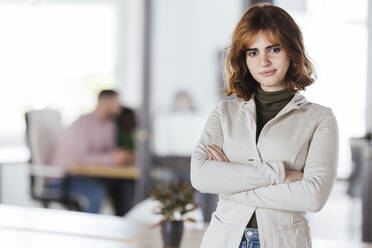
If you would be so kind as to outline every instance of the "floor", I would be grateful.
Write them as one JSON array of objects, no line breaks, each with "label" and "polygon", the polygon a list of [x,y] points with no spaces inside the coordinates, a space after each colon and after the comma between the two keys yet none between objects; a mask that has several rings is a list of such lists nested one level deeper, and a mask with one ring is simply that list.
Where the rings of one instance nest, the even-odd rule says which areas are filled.
[{"label": "floor", "polygon": [[360,198],[351,198],[345,193],[347,189],[347,183],[344,181],[337,181],[327,202],[321,211],[317,213],[309,213],[308,217],[312,236],[315,237],[327,239],[344,239],[350,241],[361,240],[361,236],[362,206]]}]

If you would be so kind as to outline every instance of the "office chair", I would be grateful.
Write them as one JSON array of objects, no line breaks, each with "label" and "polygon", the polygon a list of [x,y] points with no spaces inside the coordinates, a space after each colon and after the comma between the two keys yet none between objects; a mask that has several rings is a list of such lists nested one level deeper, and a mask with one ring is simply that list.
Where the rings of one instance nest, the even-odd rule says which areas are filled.
[{"label": "office chair", "polygon": [[[43,207],[48,208],[50,203],[55,202],[59,203],[68,209],[71,210],[81,211],[82,209],[79,199],[73,197],[69,192],[69,178],[65,176],[64,168],[48,165],[54,147],[63,129],[60,113],[58,111],[49,109],[43,109],[41,110],[32,110],[25,113],[26,129],[26,142],[30,151],[30,194],[33,199],[42,203]],[[62,180],[62,190],[49,189],[46,185],[46,181],[53,178]]]}]

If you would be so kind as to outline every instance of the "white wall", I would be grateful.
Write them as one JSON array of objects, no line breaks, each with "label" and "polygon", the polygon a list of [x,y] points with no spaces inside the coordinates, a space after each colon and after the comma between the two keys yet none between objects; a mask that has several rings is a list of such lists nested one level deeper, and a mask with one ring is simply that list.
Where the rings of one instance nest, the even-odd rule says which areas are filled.
[{"label": "white wall", "polygon": [[372,131],[372,69],[371,71],[372,63],[372,18],[371,20],[372,12],[372,3],[371,5],[369,1],[368,8],[368,49],[367,70],[367,85],[366,96],[367,100],[366,113],[366,128],[368,131]]},{"label": "white wall", "polygon": [[157,113],[168,110],[174,95],[177,90],[182,89],[188,90],[193,96],[197,106],[204,112],[209,112],[218,99],[219,76],[217,55],[219,51],[229,43],[233,30],[241,15],[241,0],[233,0],[229,1],[223,0],[154,0],[153,5],[152,78],[152,102],[153,112]]}]

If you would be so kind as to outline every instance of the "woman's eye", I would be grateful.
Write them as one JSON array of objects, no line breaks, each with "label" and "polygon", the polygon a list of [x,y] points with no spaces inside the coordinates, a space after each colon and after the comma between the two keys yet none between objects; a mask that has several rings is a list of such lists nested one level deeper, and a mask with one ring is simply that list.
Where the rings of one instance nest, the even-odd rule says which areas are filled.
[{"label": "woman's eye", "polygon": [[272,52],[276,53],[280,52],[280,48],[279,47],[275,47],[271,49],[270,48],[270,52]]},{"label": "woman's eye", "polygon": [[257,54],[257,52],[255,51],[247,51],[247,55],[251,57],[258,55]]}]

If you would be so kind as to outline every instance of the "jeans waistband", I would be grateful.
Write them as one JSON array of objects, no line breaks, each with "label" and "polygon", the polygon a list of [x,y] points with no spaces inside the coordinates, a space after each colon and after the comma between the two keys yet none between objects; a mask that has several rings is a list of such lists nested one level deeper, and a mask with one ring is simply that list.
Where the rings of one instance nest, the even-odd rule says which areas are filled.
[{"label": "jeans waistband", "polygon": [[259,236],[259,233],[257,228],[245,228],[245,229],[244,233],[247,238],[255,236]]}]

